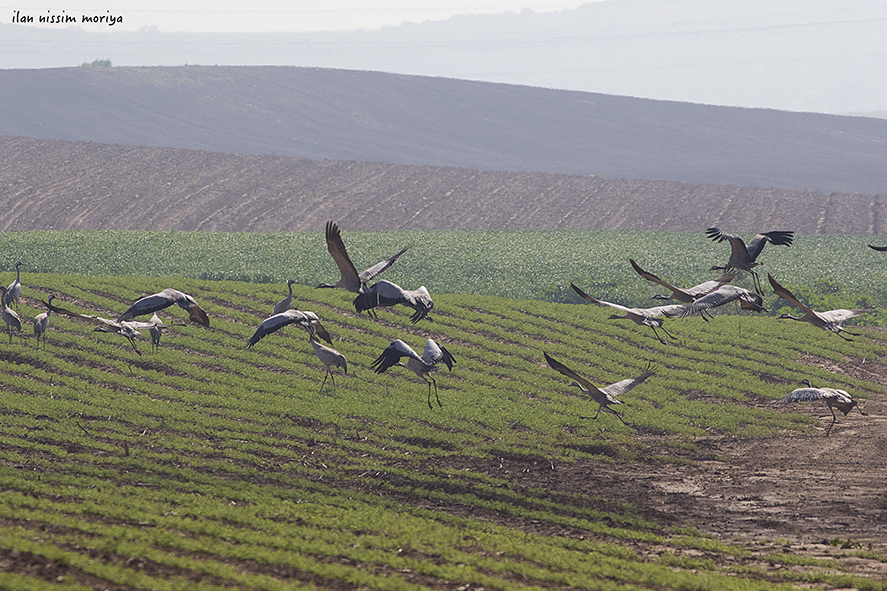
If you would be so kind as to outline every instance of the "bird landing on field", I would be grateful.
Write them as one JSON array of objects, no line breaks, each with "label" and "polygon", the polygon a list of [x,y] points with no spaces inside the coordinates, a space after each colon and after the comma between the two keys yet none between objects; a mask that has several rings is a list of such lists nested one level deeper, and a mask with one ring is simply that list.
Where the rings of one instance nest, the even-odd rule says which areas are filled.
[{"label": "bird landing on field", "polygon": [[620,414],[610,407],[612,405],[625,404],[616,397],[629,391],[655,373],[648,367],[646,371],[638,376],[620,381],[599,389],[590,382],[544,352],[544,356],[549,366],[574,381],[571,385],[576,386],[591,399],[599,404],[598,411],[594,417],[579,417],[596,419],[601,410],[614,414],[624,425],[628,426]]},{"label": "bird landing on field", "polygon": [[158,293],[146,296],[133,303],[117,320],[122,321],[128,321],[137,316],[153,313],[166,308],[175,304],[187,311],[191,321],[209,328],[210,322],[207,314],[197,303],[193,297],[185,293],[171,288],[167,288]]},{"label": "bird landing on field", "polygon": [[423,319],[434,321],[428,315],[435,305],[427,289],[423,285],[415,290],[406,290],[391,282],[384,280],[380,280],[370,288],[368,292],[357,296],[353,302],[357,313],[367,311],[373,316],[375,307],[391,307],[398,304],[406,305],[414,310],[410,318],[412,323],[417,323]]},{"label": "bird landing on field", "polygon": [[[422,357],[420,356],[402,340],[396,338],[371,365],[377,374],[381,374],[391,367],[398,365],[406,368],[425,381],[428,385],[428,396],[427,401],[429,408],[433,409],[431,402],[431,389],[433,385],[438,405],[442,407],[438,394],[436,383],[431,373],[438,369],[438,363],[443,362],[451,371],[456,362],[454,358],[443,346],[439,345],[432,339],[427,339]],[[403,357],[407,358],[406,364],[400,361]]]},{"label": "bird landing on field", "polygon": [[842,332],[847,332],[855,337],[860,335],[847,331],[842,325],[846,321],[866,313],[870,309],[839,309],[822,312],[815,311],[798,300],[791,291],[779,284],[772,276],[768,274],[768,279],[777,296],[787,301],[804,312],[803,316],[793,316],[785,313],[778,318],[783,319],[790,319],[808,323],[812,325],[835,333],[845,340],[850,341],[854,340],[843,335]]},{"label": "bird landing on field", "polygon": [[641,326],[649,326],[658,340],[663,344],[668,344],[659,335],[656,329],[659,328],[670,338],[675,339],[663,326],[664,321],[660,316],[666,315],[679,312],[684,306],[680,304],[673,304],[649,308],[630,308],[617,304],[596,299],[586,293],[574,284],[570,283],[571,287],[580,297],[597,304],[605,305],[625,313],[621,315],[612,314],[609,319],[629,319]]},{"label": "bird landing on field", "polygon": [[861,408],[856,400],[844,390],[829,388],[818,388],[812,385],[809,379],[805,379],[801,382],[808,387],[796,389],[786,396],[772,403],[777,404],[818,400],[823,400],[827,405],[833,416],[833,420],[826,432],[826,436],[829,436],[831,430],[836,421],[836,417],[833,407],[835,407],[842,411],[845,417],[855,406],[862,415],[868,415]]},{"label": "bird landing on field", "polygon": [[309,338],[317,358],[324,364],[326,371],[324,378],[319,391],[321,394],[328,376],[335,387],[335,379],[332,371],[332,367],[338,367],[342,369],[344,374],[348,374],[347,365],[347,361],[345,357],[335,349],[325,346],[317,340],[313,327],[309,329]]}]

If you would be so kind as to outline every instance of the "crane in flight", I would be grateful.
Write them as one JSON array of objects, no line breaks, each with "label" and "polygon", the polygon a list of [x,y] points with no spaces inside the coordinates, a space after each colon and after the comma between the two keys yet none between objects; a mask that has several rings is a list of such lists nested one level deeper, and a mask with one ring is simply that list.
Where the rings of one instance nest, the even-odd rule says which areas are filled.
[{"label": "crane in flight", "polygon": [[657,294],[652,296],[653,299],[662,300],[675,300],[682,303],[691,304],[699,298],[712,292],[722,286],[729,283],[736,277],[735,273],[723,275],[717,279],[704,282],[695,286],[686,289],[676,287],[661,279],[657,276],[641,268],[633,259],[629,259],[632,266],[639,275],[647,280],[657,284],[672,292],[671,295],[663,295]]},{"label": "crane in flight", "polygon": [[738,301],[742,309],[757,312],[765,312],[766,310],[763,306],[763,297],[758,294],[737,286],[729,285],[722,285],[713,291],[680,308],[677,312],[667,312],[665,316],[683,318],[699,313],[705,321],[709,321],[705,314],[711,315],[710,310],[727,304],[733,301]]},{"label": "crane in flight", "polygon": [[141,335],[141,330],[153,330],[157,325],[153,317],[149,322],[130,320],[114,320],[94,315],[88,315],[75,312],[56,306],[50,302],[53,298],[48,301],[42,301],[49,311],[65,316],[82,320],[97,325],[92,332],[101,332],[118,334],[126,338],[131,344],[135,352],[139,355],[142,355],[136,344],[135,339]]},{"label": "crane in flight", "polygon": [[805,313],[801,316],[793,316],[789,314],[783,314],[778,318],[806,322],[812,325],[835,333],[848,341],[854,340],[841,334],[845,332],[854,336],[859,336],[858,334],[849,332],[844,328],[843,323],[850,319],[857,317],[869,311],[869,309],[838,309],[821,312],[816,311],[799,301],[789,290],[778,283],[772,276],[768,274],[768,279],[776,295],[790,303]]},{"label": "crane in flight", "polygon": [[[372,364],[375,374],[381,374],[391,367],[398,365],[406,368],[425,381],[428,385],[428,396],[427,401],[429,408],[433,409],[431,401],[431,390],[433,386],[438,405],[442,407],[435,379],[431,374],[439,368],[438,364],[442,362],[451,370],[456,363],[455,359],[442,345],[438,345],[434,340],[429,338],[426,342],[423,353],[420,357],[412,348],[400,339],[393,340]],[[407,357],[405,364],[400,360]]]},{"label": "crane in flight", "polygon": [[192,296],[172,288],[168,288],[158,293],[142,297],[131,305],[123,314],[118,317],[117,322],[128,321],[137,316],[154,313],[173,305],[177,305],[188,312],[191,321],[206,327],[210,325],[209,317]]},{"label": "crane in flight", "polygon": [[596,299],[586,293],[571,282],[571,288],[581,297],[594,303],[608,306],[625,313],[621,315],[613,314],[608,318],[613,319],[629,319],[641,326],[645,326],[650,327],[658,340],[663,344],[668,344],[659,335],[656,329],[659,328],[670,338],[675,339],[663,326],[664,321],[661,316],[673,313],[678,313],[684,306],[680,304],[672,304],[650,308],[630,308],[617,304]]},{"label": "crane in flight", "polygon": [[358,313],[365,311],[375,316],[374,308],[379,307],[391,307],[398,304],[402,304],[413,309],[413,313],[410,318],[412,323],[417,323],[423,319],[434,320],[428,315],[435,305],[426,287],[422,286],[415,290],[405,290],[398,285],[385,280],[380,280],[365,293],[358,295],[353,302]]},{"label": "crane in flight", "polygon": [[266,336],[290,324],[296,324],[306,330],[311,334],[316,334],[330,344],[332,344],[331,336],[322,325],[319,318],[316,313],[308,311],[302,311],[294,309],[289,309],[273,315],[264,320],[257,329],[247,344],[247,349],[253,346]]},{"label": "crane in flight", "polygon": [[722,267],[714,265],[710,270],[722,270],[726,273],[732,270],[743,270],[749,272],[752,276],[755,289],[758,293],[764,295],[757,272],[753,268],[762,264],[756,260],[768,242],[776,245],[792,246],[794,231],[774,231],[756,234],[747,246],[741,238],[726,233],[716,227],[706,229],[706,236],[717,242],[729,241],[731,248],[731,254],[726,265]]},{"label": "crane in flight", "polygon": [[409,247],[406,247],[393,256],[376,264],[359,274],[348,254],[341,236],[341,232],[336,223],[331,221],[326,224],[325,236],[328,250],[340,272],[340,278],[335,284],[323,283],[319,284],[316,288],[341,288],[353,293],[364,294],[368,292],[367,283],[373,279],[393,264]]},{"label": "crane in flight", "polygon": [[791,393],[780,399],[773,402],[773,404],[779,404],[819,400],[823,400],[833,415],[833,420],[826,432],[826,436],[829,436],[831,430],[837,419],[833,407],[838,408],[846,416],[855,406],[862,415],[868,415],[861,408],[856,400],[844,390],[829,388],[820,388],[813,386],[809,379],[805,379],[801,382],[808,387],[795,389]]},{"label": "crane in flight", "polygon": [[624,425],[628,426],[620,414],[610,407],[612,405],[625,404],[617,398],[643,382],[655,373],[648,368],[645,372],[633,378],[628,378],[599,389],[590,382],[560,362],[551,357],[547,352],[543,352],[546,360],[550,367],[573,380],[572,386],[576,386],[592,400],[598,403],[598,411],[592,419],[596,419],[602,410],[614,414]]}]

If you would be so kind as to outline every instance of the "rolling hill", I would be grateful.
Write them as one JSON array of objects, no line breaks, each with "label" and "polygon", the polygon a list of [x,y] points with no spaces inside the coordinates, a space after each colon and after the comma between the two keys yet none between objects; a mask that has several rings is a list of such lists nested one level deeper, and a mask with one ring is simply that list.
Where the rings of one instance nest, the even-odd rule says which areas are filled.
[{"label": "rolling hill", "polygon": [[291,67],[184,66],[107,68],[89,67],[30,70],[0,70],[0,135],[201,150],[237,154],[270,155],[467,169],[671,181],[879,195],[887,184],[887,120],[723,107],[511,85],[375,72]]}]

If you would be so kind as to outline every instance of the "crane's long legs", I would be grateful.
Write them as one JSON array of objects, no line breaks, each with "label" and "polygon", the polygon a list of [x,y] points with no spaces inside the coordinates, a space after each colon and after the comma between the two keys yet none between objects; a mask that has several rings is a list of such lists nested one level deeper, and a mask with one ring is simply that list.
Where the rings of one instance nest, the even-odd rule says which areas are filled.
[{"label": "crane's long legs", "polygon": [[429,408],[433,410],[433,406],[431,402],[431,390],[433,384],[435,396],[438,404],[440,408],[442,408],[442,404],[439,398],[436,382],[430,375],[426,379],[424,375],[422,379],[425,379],[428,384],[428,396],[427,401]]}]

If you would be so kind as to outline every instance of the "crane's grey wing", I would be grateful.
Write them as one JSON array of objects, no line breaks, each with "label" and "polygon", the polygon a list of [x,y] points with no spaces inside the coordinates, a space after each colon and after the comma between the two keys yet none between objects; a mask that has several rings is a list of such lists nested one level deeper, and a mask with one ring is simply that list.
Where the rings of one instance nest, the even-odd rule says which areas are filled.
[{"label": "crane's grey wing", "polygon": [[642,269],[633,259],[629,259],[630,262],[635,271],[643,278],[659,285],[674,292],[678,292],[683,291],[661,279],[657,276]]},{"label": "crane's grey wing", "polygon": [[610,396],[617,397],[629,391],[646,380],[646,379],[655,374],[651,370],[633,378],[628,378],[612,384],[601,389],[601,391]]},{"label": "crane's grey wing", "polygon": [[773,404],[779,404],[795,402],[799,402],[820,400],[826,398],[834,398],[836,391],[827,389],[817,388],[800,388],[794,390],[787,395],[773,402]]},{"label": "crane's grey wing", "polygon": [[335,262],[339,270],[342,277],[349,280],[360,281],[359,275],[347,252],[343,241],[341,237],[341,233],[336,223],[329,221],[326,226],[325,235],[328,250]]},{"label": "crane's grey wing", "polygon": [[775,245],[779,245],[792,246],[794,231],[772,231],[763,233],[757,234],[748,245],[748,255],[754,260],[758,257],[767,242],[771,242]]},{"label": "crane's grey wing", "polygon": [[364,283],[369,282],[382,272],[391,266],[409,247],[405,247],[395,255],[374,265],[368,269],[359,274],[360,280]]},{"label": "crane's grey wing", "polygon": [[384,372],[389,368],[399,363],[402,357],[410,357],[424,363],[426,362],[408,345],[400,339],[396,339],[372,362],[371,366],[376,374],[380,374]]},{"label": "crane's grey wing", "polygon": [[567,377],[574,380],[590,391],[596,391],[600,392],[600,390],[586,379],[578,375],[572,370],[547,354],[547,352],[543,352],[545,358],[550,367]]},{"label": "crane's grey wing", "polygon": [[720,288],[706,295],[699,298],[692,303],[682,308],[676,316],[683,318],[725,305],[730,302],[743,298],[748,298],[758,303],[759,307],[764,300],[756,294],[756,300],[751,293],[744,289],[732,286],[723,286],[726,288]]},{"label": "crane's grey wing", "polygon": [[406,299],[405,304],[412,308],[414,312],[411,316],[411,322],[415,324],[419,321],[427,317],[434,306],[433,300],[425,286],[421,286],[416,290],[405,293]]},{"label": "crane's grey wing", "polygon": [[135,302],[122,314],[118,317],[117,321],[126,321],[140,315],[149,314],[161,310],[174,304],[175,300],[165,296],[162,292],[160,293],[151,295],[141,298]]},{"label": "crane's grey wing", "polygon": [[655,318],[661,316],[668,316],[680,312],[685,306],[682,304],[667,304],[669,305],[659,306],[642,310],[648,317]]},{"label": "crane's grey wing", "polygon": [[736,278],[736,273],[729,273],[723,275],[716,279],[704,282],[685,290],[687,292],[697,299],[712,292],[729,283]]},{"label": "crane's grey wing", "polygon": [[611,307],[624,312],[634,312],[634,310],[621,305],[597,299],[589,295],[576,285],[571,282],[570,286],[579,296],[591,302]]},{"label": "crane's grey wing", "polygon": [[47,309],[58,314],[91,322],[97,324],[104,324],[111,325],[116,324],[117,321],[93,315],[86,315],[74,312],[54,305],[49,302],[43,301],[41,300],[43,304],[47,307]]},{"label": "crane's grey wing", "polygon": [[718,227],[711,227],[705,230],[705,235],[714,241],[718,242],[722,242],[729,239],[733,237],[732,236],[724,232]]},{"label": "crane's grey wing", "polygon": [[768,273],[768,279],[776,295],[794,305],[807,314],[816,315],[816,312],[801,302],[787,289],[781,285]]},{"label": "crane's grey wing", "polygon": [[442,346],[438,344],[432,339],[427,339],[425,347],[423,352],[422,359],[427,365],[435,365],[442,361],[451,370],[456,361],[449,352]]},{"label": "crane's grey wing", "polygon": [[851,310],[845,309],[837,309],[818,313],[819,316],[828,322],[837,323],[841,323],[847,320],[854,318],[870,311],[869,309],[855,309]]}]

